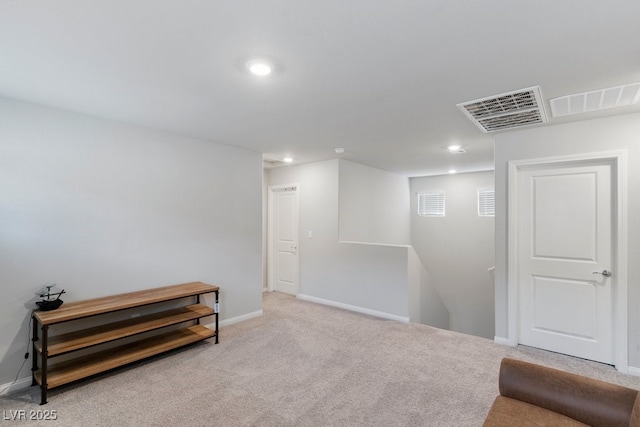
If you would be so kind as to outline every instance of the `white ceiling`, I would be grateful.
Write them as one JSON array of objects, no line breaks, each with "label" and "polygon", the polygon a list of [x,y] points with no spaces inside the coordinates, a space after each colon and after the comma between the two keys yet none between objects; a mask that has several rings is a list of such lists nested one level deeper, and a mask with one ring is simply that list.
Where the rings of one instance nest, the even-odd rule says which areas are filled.
[{"label": "white ceiling", "polygon": [[[460,172],[493,169],[493,135],[480,132],[458,109],[455,104],[539,84],[549,114],[549,98],[611,86],[640,81],[640,0],[265,0],[0,0],[0,95],[252,149],[281,158],[291,154],[299,163],[337,157],[334,147],[346,147],[343,158],[409,176],[441,174],[454,167]],[[279,67],[275,75],[260,79],[247,74],[243,62],[256,55],[271,57]],[[599,116],[640,111],[640,105],[552,120],[547,125]],[[447,144],[460,143],[468,153],[452,155],[446,151]]]}]

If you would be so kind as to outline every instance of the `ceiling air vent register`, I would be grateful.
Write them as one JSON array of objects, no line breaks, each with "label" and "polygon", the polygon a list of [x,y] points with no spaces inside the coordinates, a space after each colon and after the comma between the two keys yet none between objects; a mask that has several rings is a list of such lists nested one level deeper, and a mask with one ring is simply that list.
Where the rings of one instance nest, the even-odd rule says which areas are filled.
[{"label": "ceiling air vent register", "polygon": [[458,104],[458,108],[475,124],[484,132],[491,132],[518,128],[547,122],[539,86],[528,88]]}]

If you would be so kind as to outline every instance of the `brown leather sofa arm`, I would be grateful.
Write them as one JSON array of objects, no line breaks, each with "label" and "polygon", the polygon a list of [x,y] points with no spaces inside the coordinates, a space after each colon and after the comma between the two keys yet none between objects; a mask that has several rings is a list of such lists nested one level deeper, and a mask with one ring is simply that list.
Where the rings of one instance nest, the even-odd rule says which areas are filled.
[{"label": "brown leather sofa arm", "polygon": [[586,424],[596,427],[635,426],[640,416],[640,399],[638,391],[617,385],[554,369],[514,359],[504,358],[501,364],[499,383],[500,395],[528,403],[566,416]]}]

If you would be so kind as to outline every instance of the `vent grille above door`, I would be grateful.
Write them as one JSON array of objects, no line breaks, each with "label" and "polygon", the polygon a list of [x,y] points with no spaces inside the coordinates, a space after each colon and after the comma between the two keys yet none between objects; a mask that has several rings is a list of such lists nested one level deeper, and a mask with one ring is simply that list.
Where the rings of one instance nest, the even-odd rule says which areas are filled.
[{"label": "vent grille above door", "polygon": [[570,95],[555,98],[550,100],[551,111],[554,117],[560,117],[569,115],[601,110],[605,109],[632,105],[640,102],[640,82],[630,84]]},{"label": "vent grille above door", "polygon": [[458,108],[475,124],[484,132],[491,132],[528,126],[547,122],[539,87],[523,89],[498,95],[458,104]]}]

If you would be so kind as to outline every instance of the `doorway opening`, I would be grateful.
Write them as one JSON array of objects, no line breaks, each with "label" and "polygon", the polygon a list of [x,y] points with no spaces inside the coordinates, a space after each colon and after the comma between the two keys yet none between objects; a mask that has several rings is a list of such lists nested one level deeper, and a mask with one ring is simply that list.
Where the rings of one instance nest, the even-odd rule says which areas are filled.
[{"label": "doorway opening", "polygon": [[299,184],[287,184],[268,187],[268,203],[267,220],[268,224],[267,237],[267,290],[282,292],[297,296],[299,290],[298,257],[299,250],[298,243],[298,202]]}]

